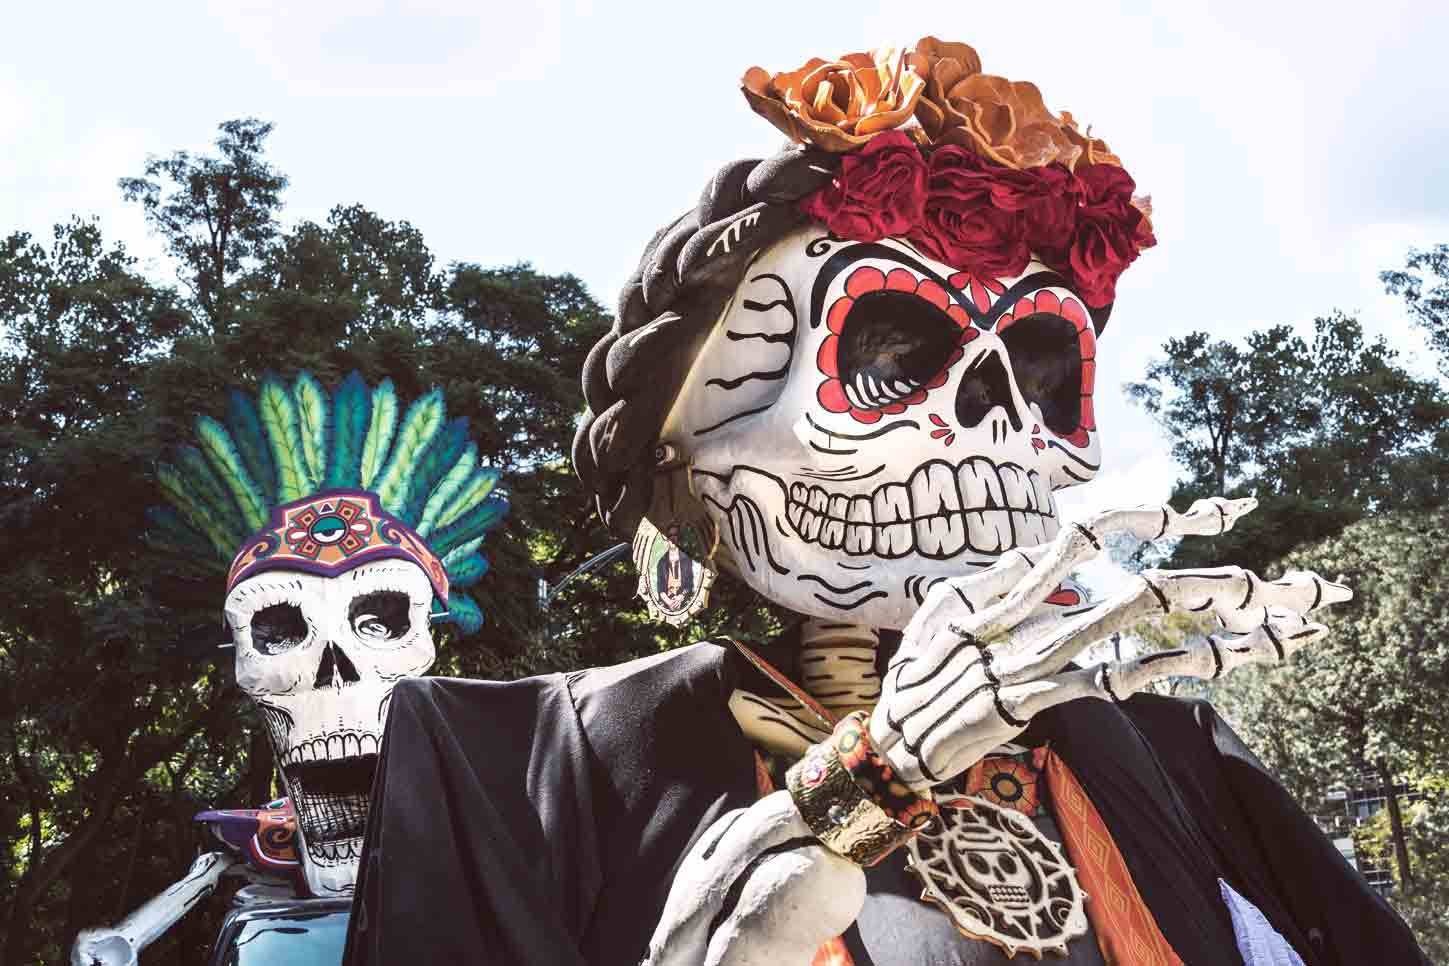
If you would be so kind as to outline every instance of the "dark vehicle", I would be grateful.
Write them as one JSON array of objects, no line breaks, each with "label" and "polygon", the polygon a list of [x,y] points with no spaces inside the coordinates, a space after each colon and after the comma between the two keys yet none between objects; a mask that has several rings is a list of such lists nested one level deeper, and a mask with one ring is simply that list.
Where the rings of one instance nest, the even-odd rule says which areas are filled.
[{"label": "dark vehicle", "polygon": [[351,903],[350,899],[298,899],[248,906],[231,911],[224,922],[209,961],[210,966],[341,966]]}]

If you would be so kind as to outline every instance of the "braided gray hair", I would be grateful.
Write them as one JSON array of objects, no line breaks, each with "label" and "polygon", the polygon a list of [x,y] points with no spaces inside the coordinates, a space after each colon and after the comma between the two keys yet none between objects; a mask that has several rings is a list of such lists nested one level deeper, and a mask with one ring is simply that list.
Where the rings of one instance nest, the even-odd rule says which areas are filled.
[{"label": "braided gray hair", "polygon": [[659,231],[645,248],[638,267],[621,292],[615,325],[590,351],[582,374],[586,408],[572,448],[574,469],[593,494],[606,525],[617,534],[629,535],[650,506],[653,456],[660,431],[703,343],[754,254],[809,220],[797,207],[798,201],[831,180],[839,157],[813,149],[792,146],[767,160],[746,159],[724,165],[707,184],[696,207]]}]

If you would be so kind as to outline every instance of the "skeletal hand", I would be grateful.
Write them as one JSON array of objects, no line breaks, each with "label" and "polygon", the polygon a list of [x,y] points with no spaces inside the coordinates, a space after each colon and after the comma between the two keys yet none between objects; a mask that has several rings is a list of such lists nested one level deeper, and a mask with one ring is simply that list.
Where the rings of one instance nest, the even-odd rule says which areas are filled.
[{"label": "skeletal hand", "polygon": [[[1105,535],[1123,531],[1139,538],[1219,534],[1256,506],[1256,500],[1199,500],[1184,514],[1165,506],[1106,512],[1065,530],[1048,545],[1012,552],[983,572],[937,584],[906,629],[871,720],[872,735],[899,775],[919,789],[952,777],[1022,731],[1035,713],[1079,697],[1119,700],[1168,675],[1213,678],[1242,664],[1277,661],[1322,636],[1326,629],[1304,617],[1317,607],[1351,598],[1349,589],[1309,573],[1290,573],[1273,582],[1236,567],[1177,572],[1149,570],[1116,596],[1096,606],[1067,609],[1041,606],[1073,568],[1100,552]],[[816,946],[849,927],[865,899],[863,870],[819,845],[785,792],[776,792],[750,807],[729,813],[704,834],[681,867],[650,947],[647,966],[808,963]],[[1146,617],[1176,609],[1214,613],[1226,632],[1175,650],[1082,670],[1062,670],[1084,648]]]},{"label": "skeletal hand", "polygon": [[[1292,572],[1273,582],[1237,567],[1143,573],[1110,600],[1067,616],[1043,611],[1040,606],[1074,568],[1099,553],[1106,535],[1122,531],[1140,539],[1222,533],[1257,505],[1255,500],[1202,499],[1181,515],[1167,505],[1106,512],[1064,529],[1049,545],[1012,552],[981,573],[938,583],[904,632],[901,647],[892,660],[871,723],[871,735],[905,782],[921,789],[959,775],[995,747],[1019,734],[1037,712],[1083,696],[1120,701],[1156,680],[1176,676],[1211,679],[1243,664],[1275,662],[1323,636],[1327,629],[1304,616],[1320,606],[1351,599],[1351,590],[1309,572]],[[1176,649],[1079,670],[1062,670],[1086,647],[1153,614],[1175,611],[1213,612],[1225,631]]]}]

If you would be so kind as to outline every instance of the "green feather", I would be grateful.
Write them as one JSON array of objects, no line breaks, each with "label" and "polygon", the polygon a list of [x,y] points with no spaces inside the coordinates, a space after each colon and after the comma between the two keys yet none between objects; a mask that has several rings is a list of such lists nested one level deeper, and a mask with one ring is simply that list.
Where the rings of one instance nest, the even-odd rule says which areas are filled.
[{"label": "green feather", "polygon": [[419,536],[426,538],[432,531],[441,512],[453,498],[461,487],[470,479],[478,464],[478,449],[475,443],[469,441],[461,455],[427,499],[418,524],[415,529]]},{"label": "green feather", "polygon": [[249,475],[259,488],[265,502],[269,505],[276,502],[276,481],[274,463],[256,408],[250,397],[234,389],[229,395],[227,414],[227,425]]},{"label": "green feather", "polygon": [[448,526],[437,529],[427,542],[435,553],[445,557],[456,548],[463,545],[475,538],[479,539],[506,514],[509,508],[507,501],[494,497],[479,504]]},{"label": "green feather", "polygon": [[447,423],[424,452],[408,481],[407,497],[400,518],[411,526],[419,522],[426,500],[440,480],[453,466],[467,443],[468,423],[467,418],[458,418]]},{"label": "green feather", "polygon": [[324,485],[328,487],[356,487],[360,485],[363,441],[367,433],[372,406],[371,395],[359,372],[353,371],[334,393],[331,415],[331,445]]},{"label": "green feather", "polygon": [[449,601],[449,616],[448,621],[456,625],[462,633],[467,634],[473,633],[480,629],[484,622],[482,611],[470,597],[464,594],[450,594]]},{"label": "green feather", "polygon": [[499,478],[499,470],[489,467],[479,467],[442,512],[438,516],[436,526],[447,526],[485,499],[494,488]]},{"label": "green feather", "polygon": [[229,560],[239,548],[239,540],[233,540],[205,505],[190,488],[187,480],[177,468],[168,464],[159,464],[156,470],[157,482],[166,498],[184,519],[199,533],[205,537],[217,555]]},{"label": "green feather", "polygon": [[188,489],[201,503],[215,523],[229,535],[234,535],[237,545],[252,531],[247,530],[240,510],[223,482],[212,469],[199,449],[190,445],[176,447],[173,455],[176,469],[184,475]]},{"label": "green feather", "polygon": [[398,403],[395,387],[390,379],[386,379],[373,390],[371,412],[367,435],[363,445],[360,472],[360,485],[365,489],[376,491],[374,483],[388,454],[396,426]]},{"label": "green feather", "polygon": [[259,530],[266,524],[268,515],[266,499],[248,472],[243,457],[225,427],[209,416],[202,416],[196,421],[196,435],[201,448],[229,491],[234,501],[240,509],[243,521],[249,532]]},{"label": "green feather", "polygon": [[447,571],[449,582],[451,588],[466,588],[476,583],[487,573],[489,566],[487,559],[481,555],[475,554],[461,560],[457,565]]},{"label": "green feather", "polygon": [[442,562],[445,570],[460,565],[468,557],[477,553],[484,540],[484,536],[480,535],[468,539],[464,542],[445,551],[439,550],[434,546],[435,551],[443,554]]},{"label": "green feather", "polygon": [[390,455],[373,488],[384,508],[395,514],[400,514],[404,505],[411,477],[417,469],[422,455],[438,434],[445,418],[444,399],[440,389],[435,389],[412,403],[402,421]]},{"label": "green feather", "polygon": [[259,396],[259,413],[261,422],[266,431],[277,472],[277,499],[280,504],[300,499],[312,491],[302,448],[300,420],[292,395],[275,374],[269,372],[263,378]]},{"label": "green feather", "polygon": [[325,476],[327,450],[326,439],[328,424],[329,408],[327,394],[318,381],[310,372],[301,371],[293,387],[293,395],[298,413],[303,455],[310,482],[309,489],[319,489]]}]

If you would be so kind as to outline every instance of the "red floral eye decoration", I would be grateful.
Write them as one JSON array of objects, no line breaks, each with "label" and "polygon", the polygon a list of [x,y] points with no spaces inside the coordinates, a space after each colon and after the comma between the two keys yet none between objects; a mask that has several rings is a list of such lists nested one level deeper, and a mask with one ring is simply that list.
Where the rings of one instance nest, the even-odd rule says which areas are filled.
[{"label": "red floral eye decoration", "polygon": [[1089,433],[1096,429],[1093,400],[1095,377],[1095,333],[1086,309],[1076,298],[1069,296],[1063,298],[1047,289],[1021,299],[998,319],[995,331],[999,335],[1005,333],[1016,320],[1039,314],[1054,315],[1066,320],[1075,330],[1081,362],[1080,413],[1075,430],[1060,437],[1077,448],[1086,448],[1090,441]]},{"label": "red floral eye decoration", "polygon": [[[883,416],[900,414],[909,407],[925,401],[928,392],[945,384],[951,366],[963,356],[961,347],[980,335],[964,309],[953,300],[947,290],[933,279],[919,279],[905,268],[896,268],[887,273],[873,266],[863,266],[854,270],[845,280],[845,292],[832,303],[826,314],[827,333],[817,352],[817,366],[826,379],[818,386],[817,397],[823,408],[832,413],[849,413],[857,422],[868,424],[878,422]],[[865,408],[856,404],[847,393],[842,375],[839,355],[847,318],[862,298],[876,292],[898,292],[914,295],[938,309],[960,328],[952,350],[939,369],[922,386],[879,407]]]}]

